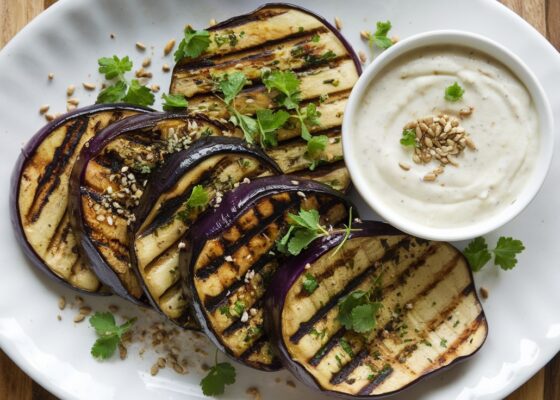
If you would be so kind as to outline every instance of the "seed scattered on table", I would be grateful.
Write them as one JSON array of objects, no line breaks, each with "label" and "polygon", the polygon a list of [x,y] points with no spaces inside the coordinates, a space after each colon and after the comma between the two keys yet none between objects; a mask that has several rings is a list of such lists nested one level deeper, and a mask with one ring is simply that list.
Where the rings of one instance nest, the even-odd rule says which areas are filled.
[{"label": "seed scattered on table", "polygon": [[141,51],[145,51],[146,47],[144,43],[140,42],[136,42],[135,46],[136,46],[137,49]]},{"label": "seed scattered on table", "polygon": [[61,296],[58,301],[58,306],[60,310],[64,310],[66,306],[66,300],[64,296]]},{"label": "seed scattered on table", "polygon": [[47,104],[43,105],[39,108],[39,110],[40,114],[44,114],[49,110],[50,106]]},{"label": "seed scattered on table", "polygon": [[66,93],[68,97],[70,97],[74,94],[75,90],[75,85],[69,85],[67,88],[67,89]]},{"label": "seed scattered on table", "polygon": [[213,19],[210,19],[209,24],[209,26],[213,26],[217,24],[217,22],[215,18],[211,18]]},{"label": "seed scattered on table", "polygon": [[335,17],[335,25],[338,30],[341,30],[343,26],[342,21],[339,17]]},{"label": "seed scattered on table", "polygon": [[164,55],[167,56],[173,49],[175,45],[175,39],[170,39],[166,44],[164,48]]},{"label": "seed scattered on table", "polygon": [[360,51],[358,53],[359,58],[361,63],[364,64],[367,62],[367,57],[365,53],[366,52]]},{"label": "seed scattered on table", "polygon": [[170,70],[170,66],[167,64],[163,64],[162,67],[162,71],[165,72],[169,72]]},{"label": "seed scattered on table", "polygon": [[93,83],[87,82],[83,82],[82,84],[85,90],[92,91],[96,89],[96,85]]}]

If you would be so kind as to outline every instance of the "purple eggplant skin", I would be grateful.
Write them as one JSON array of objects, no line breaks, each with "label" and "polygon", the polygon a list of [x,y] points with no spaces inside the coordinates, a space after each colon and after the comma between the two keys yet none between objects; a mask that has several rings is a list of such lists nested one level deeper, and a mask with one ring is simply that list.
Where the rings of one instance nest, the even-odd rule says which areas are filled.
[{"label": "purple eggplant skin", "polygon": [[[239,154],[246,154],[257,159],[277,175],[282,173],[278,165],[259,148],[249,144],[242,139],[233,137],[220,137],[216,136],[198,140],[188,148],[171,155],[164,164],[154,170],[153,174],[146,187],[139,205],[134,211],[136,218],[135,222],[129,227],[129,241],[131,261],[135,273],[143,289],[145,294],[153,308],[165,316],[158,306],[157,302],[151,295],[138,268],[134,244],[135,236],[154,204],[162,193],[171,189],[183,175],[187,171],[193,168],[206,159],[220,153]],[[171,321],[183,326],[180,321]],[[212,213],[213,209],[205,211]]]},{"label": "purple eggplant skin", "polygon": [[97,104],[80,108],[65,114],[47,124],[36,133],[26,144],[23,148],[17,160],[11,175],[9,205],[11,223],[15,233],[16,238],[26,256],[31,262],[31,264],[47,276],[53,280],[80,293],[94,295],[110,295],[110,292],[104,290],[96,292],[88,291],[74,287],[51,271],[31,246],[27,240],[21,224],[20,212],[18,205],[20,181],[23,170],[27,161],[35,152],[37,148],[51,133],[62,125],[73,119],[101,112],[118,110],[127,111],[135,111],[144,113],[153,112],[150,108],[120,103],[118,104]]},{"label": "purple eggplant skin", "polygon": [[[275,284],[270,286],[267,292],[264,305],[267,318],[264,322],[264,328],[273,344],[278,356],[284,365],[296,378],[307,386],[331,397],[347,399],[363,399],[363,400],[392,398],[406,389],[427,378],[444,371],[473,356],[479,351],[482,345],[472,354],[458,358],[446,366],[421,376],[416,380],[396,391],[382,395],[368,396],[350,395],[323,389],[311,374],[301,365],[292,359],[283,342],[281,322],[285,299],[288,292],[301,274],[305,273],[305,265],[313,263],[323,255],[337,246],[344,240],[344,233],[338,233],[328,237],[324,237],[314,242],[297,257],[292,258],[284,267],[277,270],[272,279]],[[352,225],[352,230],[347,239],[363,237],[398,235],[405,235],[407,234],[390,225],[379,221],[363,221]],[[471,281],[473,278],[472,271],[469,270]],[[479,300],[475,290],[475,297]]]},{"label": "purple eggplant skin", "polygon": [[[81,185],[84,180],[88,163],[114,139],[126,133],[155,126],[158,122],[169,119],[196,119],[206,121],[211,121],[203,116],[191,116],[181,113],[151,112],[152,113],[135,116],[111,125],[98,134],[94,139],[89,141],[87,146],[83,147],[78,160],[73,168],[70,180],[70,189],[69,208],[71,225],[75,233],[84,256],[101,282],[111,289],[117,295],[141,306],[145,306],[149,304],[148,300],[144,297],[139,300],[130,295],[116,274],[97,250],[85,227],[83,211],[81,205]],[[213,121],[213,125],[221,125]]]},{"label": "purple eggplant skin", "polygon": [[[190,243],[180,254],[179,268],[184,277],[185,292],[189,295],[192,308],[192,312],[196,317],[201,327],[216,347],[236,361],[241,363],[245,363],[232,355],[229,351],[221,342],[208,323],[202,306],[194,285],[194,274],[192,273],[196,259],[194,255],[199,254],[205,242],[231,227],[237,218],[245,212],[259,200],[265,197],[280,193],[291,192],[301,192],[305,194],[314,193],[330,195],[337,198],[357,215],[357,209],[343,194],[327,185],[315,181],[299,179],[295,181],[293,177],[284,175],[256,179],[247,184],[242,184],[237,188],[225,194],[219,207],[208,213],[196,223],[188,233],[185,242]],[[266,371],[275,371],[281,369],[282,365],[273,365]],[[285,269],[282,265],[279,270]],[[277,282],[273,278],[272,282]]]},{"label": "purple eggplant skin", "polygon": [[322,16],[306,8],[290,3],[267,3],[254,10],[245,14],[232,17],[206,29],[209,31],[213,31],[230,27],[233,27],[240,24],[245,21],[252,19],[252,15],[257,12],[269,8],[289,8],[303,12],[314,17],[327,27],[340,41],[349,53],[355,65],[358,75],[362,75],[362,65],[358,56],[350,44],[337,28],[336,28]]}]

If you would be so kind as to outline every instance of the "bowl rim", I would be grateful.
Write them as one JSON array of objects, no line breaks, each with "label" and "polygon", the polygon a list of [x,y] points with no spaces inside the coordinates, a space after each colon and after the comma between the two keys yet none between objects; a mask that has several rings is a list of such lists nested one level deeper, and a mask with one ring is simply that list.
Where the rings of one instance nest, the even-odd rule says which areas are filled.
[{"label": "bowl rim", "polygon": [[[400,41],[377,57],[364,71],[352,90],[345,109],[342,127],[342,142],[344,158],[354,186],[367,204],[382,218],[399,229],[413,235],[431,240],[457,241],[470,239],[484,235],[497,229],[511,221],[527,207],[539,192],[549,171],[553,156],[554,142],[554,121],[552,109],[544,89],[530,68],[515,54],[504,46],[484,36],[472,32],[457,30],[435,30],[414,35]],[[386,66],[398,57],[422,47],[436,46],[445,44],[471,48],[489,56],[501,63],[513,73],[527,89],[532,99],[539,119],[540,141],[538,153],[533,170],[526,183],[514,202],[485,220],[466,225],[447,228],[435,228],[413,221],[408,220],[383,202],[376,202],[377,193],[369,188],[370,184],[365,178],[365,173],[352,156],[356,153],[352,134],[354,123],[360,110],[360,102],[369,86],[379,72],[383,71]]]}]

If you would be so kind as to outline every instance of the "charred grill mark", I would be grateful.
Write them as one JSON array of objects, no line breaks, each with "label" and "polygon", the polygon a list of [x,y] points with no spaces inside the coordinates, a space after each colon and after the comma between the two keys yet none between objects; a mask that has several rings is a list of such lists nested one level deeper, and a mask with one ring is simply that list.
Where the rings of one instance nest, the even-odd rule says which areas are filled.
[{"label": "charred grill mark", "polygon": [[76,150],[82,136],[86,131],[88,124],[89,118],[85,117],[79,117],[71,124],[66,126],[66,134],[60,146],[55,150],[52,161],[44,168],[44,172],[38,180],[37,187],[29,214],[25,217],[32,223],[36,222],[39,218],[42,211],[48,202],[50,196],[60,184],[60,175],[66,167]]},{"label": "charred grill mark", "polygon": [[[212,313],[226,301],[229,296],[235,293],[239,289],[245,285],[244,276],[232,285],[222,292],[215,296],[206,296],[204,302],[204,306],[208,313]],[[273,256],[268,253],[260,258],[249,271],[253,271],[258,274],[265,266],[274,261],[277,256]]]},{"label": "charred grill mark", "polygon": [[312,367],[317,367],[325,356],[338,344],[343,337],[347,331],[346,329],[342,327],[333,335],[331,337],[308,362]]},{"label": "charred grill mark", "polygon": [[[399,274],[395,281],[383,289],[383,295],[392,291],[396,288],[404,284],[414,271],[418,269],[424,265],[428,257],[435,253],[438,245],[430,245],[418,258]],[[380,262],[384,263],[392,260],[397,265],[400,261],[400,257],[397,248],[396,251],[391,254],[387,253],[388,258],[384,257]],[[411,242],[410,237],[399,242],[399,249],[407,249]]]},{"label": "charred grill mark", "polygon": [[362,388],[358,393],[358,395],[368,395],[372,393],[374,389],[383,383],[393,372],[393,368],[389,366],[388,368],[384,368],[381,372],[374,376],[373,380]]},{"label": "charred grill mark", "polygon": [[[232,254],[241,247],[247,245],[251,238],[266,231],[271,224],[284,217],[284,212],[297,205],[299,201],[294,195],[290,193],[291,202],[281,203],[272,198],[270,198],[275,208],[275,212],[267,218],[266,218],[254,228],[247,232],[244,232],[240,239],[236,242],[226,247],[224,242],[224,254]],[[223,257],[218,257],[205,266],[198,269],[195,273],[195,277],[199,279],[206,279],[216,272],[223,262]],[[258,208],[254,206],[252,208],[258,216]]]},{"label": "charred grill mark", "polygon": [[452,318],[452,313],[463,298],[467,297],[471,293],[474,291],[474,286],[470,283],[461,293],[461,294],[453,298],[449,305],[443,311],[439,313],[437,317],[430,321],[426,325],[426,331],[433,331],[442,324],[446,322],[451,316]]},{"label": "charred grill mark", "polygon": [[125,165],[125,160],[116,152],[112,151],[108,151],[102,153],[95,157],[95,161],[96,163],[110,171],[110,173],[115,173],[119,172],[121,168]]},{"label": "charred grill mark", "polygon": [[347,380],[350,375],[354,370],[360,366],[362,362],[368,355],[367,349],[363,349],[355,356],[335,374],[331,377],[330,382],[331,384],[336,385],[340,384]]},{"label": "charred grill mark", "polygon": [[[49,252],[58,244],[63,244],[61,243],[67,244],[67,240],[68,236],[72,231],[69,223],[67,222],[65,223],[67,215],[66,211],[59,224],[56,228],[54,235],[50,238],[47,247],[47,252]],[[56,238],[60,238],[60,242],[57,243]]]},{"label": "charred grill mark", "polygon": [[250,347],[245,350],[239,357],[241,359],[247,361],[250,359],[251,355],[255,354],[259,354],[267,343],[268,342],[268,338],[266,335],[262,334],[257,340],[252,343]]},{"label": "charred grill mark", "polygon": [[252,13],[241,17],[235,18],[226,23],[221,23],[215,26],[208,29],[210,32],[223,31],[239,26],[244,25],[250,22],[258,21],[262,21],[280,15],[284,14],[289,11],[289,9],[273,8],[266,8],[256,13]]}]

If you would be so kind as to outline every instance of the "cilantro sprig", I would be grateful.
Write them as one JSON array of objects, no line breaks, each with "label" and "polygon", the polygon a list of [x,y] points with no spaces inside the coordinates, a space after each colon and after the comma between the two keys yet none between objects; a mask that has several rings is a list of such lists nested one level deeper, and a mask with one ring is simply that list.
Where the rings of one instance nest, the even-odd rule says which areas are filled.
[{"label": "cilantro sprig", "polygon": [[368,291],[358,290],[352,292],[339,301],[337,319],[346,329],[351,330],[357,333],[367,333],[372,331],[377,325],[377,315],[383,304],[376,299],[374,295],[377,290],[374,288]]},{"label": "cilantro sprig", "polygon": [[521,253],[525,248],[522,241],[508,237],[501,237],[499,238],[495,248],[490,250],[484,237],[477,237],[470,242],[463,252],[472,270],[476,272],[481,270],[494,256],[494,264],[505,270],[513,269],[517,263],[517,255]]},{"label": "cilantro sprig", "polygon": [[190,219],[194,211],[200,210],[207,206],[209,202],[209,196],[207,192],[202,185],[197,185],[193,187],[193,188],[188,198],[184,204],[184,209],[178,212],[177,218],[185,222]]},{"label": "cilantro sprig", "polygon": [[184,36],[174,54],[175,61],[177,62],[184,58],[195,58],[201,55],[210,45],[210,35],[208,31],[204,30],[194,30],[191,26],[187,26],[184,31]]},{"label": "cilantro sprig", "polygon": [[165,92],[162,96],[163,101],[162,108],[166,111],[172,111],[183,110],[188,107],[188,102],[185,96],[180,94],[176,95],[170,94],[165,94]]},{"label": "cilantro sprig", "polygon": [[207,374],[200,382],[201,387],[204,395],[209,396],[214,396],[223,394],[225,391],[225,386],[235,383],[236,377],[236,369],[228,362],[218,363],[218,352],[216,349],[214,366],[210,368]]},{"label": "cilantro sprig", "polygon": [[109,103],[124,102],[144,106],[148,106],[153,105],[155,99],[153,94],[148,87],[141,84],[138,80],[134,79],[128,81],[125,76],[127,72],[132,70],[133,65],[128,56],[121,58],[115,55],[111,57],[103,57],[98,60],[98,71],[105,76],[106,80],[112,80],[115,82],[101,91],[98,95],[96,103]]},{"label": "cilantro sprig", "polygon": [[90,324],[95,330],[99,337],[91,348],[91,352],[92,356],[98,359],[103,360],[110,358],[114,353],[124,334],[129,330],[136,320],[136,318],[133,318],[120,325],[117,325],[113,314],[109,312],[97,312],[89,318]]},{"label": "cilantro sprig", "polygon": [[386,49],[390,47],[394,44],[392,40],[387,36],[392,27],[391,21],[378,21],[376,24],[376,30],[374,33],[370,32],[367,32],[367,38],[369,46],[373,52],[376,46],[381,49]]},{"label": "cilantro sprig", "polygon": [[319,238],[339,233],[344,233],[344,238],[340,245],[334,250],[333,255],[342,247],[352,230],[351,226],[352,216],[352,210],[350,207],[349,216],[349,223],[341,229],[334,229],[323,226],[320,222],[320,216],[318,210],[312,209],[308,210],[300,209],[297,215],[292,213],[288,213],[288,221],[290,226],[287,232],[277,243],[277,248],[280,252],[295,255],[300,254],[310,243]]},{"label": "cilantro sprig", "polygon": [[454,82],[454,84],[449,86],[445,89],[444,96],[445,100],[452,102],[456,102],[462,99],[465,92],[465,90],[457,83],[459,82]]}]

